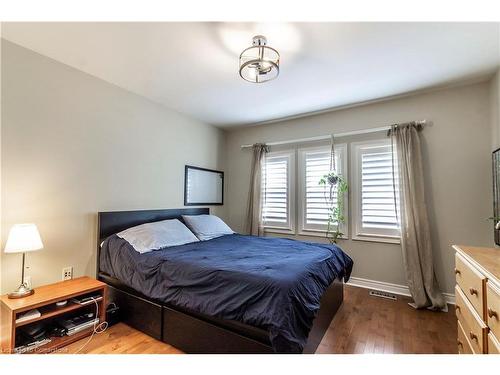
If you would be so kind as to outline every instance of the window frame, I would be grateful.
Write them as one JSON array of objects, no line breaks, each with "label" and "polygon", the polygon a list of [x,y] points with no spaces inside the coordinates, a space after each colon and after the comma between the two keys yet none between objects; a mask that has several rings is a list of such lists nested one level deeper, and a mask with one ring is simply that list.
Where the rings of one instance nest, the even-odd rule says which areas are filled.
[{"label": "window frame", "polygon": [[362,149],[369,147],[374,148],[384,146],[384,147],[391,146],[390,139],[377,139],[365,141],[353,142],[350,144],[351,148],[351,183],[352,189],[350,189],[352,201],[352,239],[355,240],[400,244],[400,230],[376,228],[368,230],[362,228],[362,168],[361,161]]},{"label": "window frame", "polygon": [[[266,222],[263,215],[264,213],[265,189],[262,189],[262,216],[264,232],[266,233],[295,234],[295,202],[296,198],[295,189],[296,182],[295,175],[296,166],[295,155],[295,149],[287,149],[289,150],[284,150],[268,152],[265,157],[266,158],[265,163],[269,157],[285,157],[288,159],[287,168],[287,203],[288,207],[287,214],[287,223],[285,224],[274,222]],[[262,176],[262,181],[264,180],[264,176]]]},{"label": "window frame", "polygon": [[[324,145],[322,146],[317,146],[301,147],[297,149],[298,157],[298,178],[297,183],[298,193],[297,197],[298,205],[298,213],[297,217],[298,231],[298,235],[326,237],[326,224],[323,228],[318,226],[308,226],[306,222],[306,208],[307,203],[306,196],[306,159],[305,157],[307,152],[322,151],[331,151],[331,145]],[[335,152],[339,153],[340,161],[337,165],[339,172],[347,182],[349,179],[347,164],[347,143],[335,144]],[[344,211],[345,223],[341,224],[340,230],[343,234],[342,239],[349,239],[349,206],[348,191],[344,195]]]}]

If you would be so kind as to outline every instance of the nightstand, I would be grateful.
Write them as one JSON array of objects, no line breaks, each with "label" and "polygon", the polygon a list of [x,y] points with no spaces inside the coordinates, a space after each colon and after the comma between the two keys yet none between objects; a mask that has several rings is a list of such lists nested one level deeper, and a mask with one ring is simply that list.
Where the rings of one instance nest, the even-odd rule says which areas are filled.
[{"label": "nightstand", "polygon": [[[96,299],[99,311],[99,322],[105,321],[107,284],[88,277],[81,277],[36,288],[33,295],[17,299],[8,299],[7,295],[0,296],[0,336],[2,353],[15,353],[16,341],[20,330],[25,330],[36,325],[43,324],[48,327],[58,319],[82,313],[91,312],[95,313],[96,307],[94,300],[80,305],[70,299],[92,295],[101,297]],[[42,353],[55,351],[69,344],[92,334],[93,326],[72,334],[73,335],[54,336],[50,337],[50,341],[30,352]],[[41,316],[20,322],[15,322],[22,314],[35,308],[40,312]],[[61,307],[56,306],[57,302],[66,300],[67,304]]]}]

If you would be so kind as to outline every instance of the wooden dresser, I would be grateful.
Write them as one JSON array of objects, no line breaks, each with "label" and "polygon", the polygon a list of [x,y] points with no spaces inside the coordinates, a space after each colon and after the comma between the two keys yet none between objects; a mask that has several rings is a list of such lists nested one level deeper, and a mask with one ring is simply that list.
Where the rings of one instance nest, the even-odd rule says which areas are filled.
[{"label": "wooden dresser", "polygon": [[456,283],[455,290],[457,323],[458,327],[458,353],[463,354],[500,354],[500,249],[495,248],[473,247],[453,245],[455,252],[455,267]]}]

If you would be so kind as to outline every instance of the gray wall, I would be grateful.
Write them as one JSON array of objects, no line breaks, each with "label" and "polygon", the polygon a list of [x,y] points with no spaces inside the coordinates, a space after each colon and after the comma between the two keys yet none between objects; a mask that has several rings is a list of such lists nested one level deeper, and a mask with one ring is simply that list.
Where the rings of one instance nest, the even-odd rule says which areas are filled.
[{"label": "gray wall", "polygon": [[490,83],[490,103],[491,108],[490,111],[491,115],[490,122],[491,120],[492,138],[492,150],[496,149],[500,147],[500,70],[498,70],[493,78]]},{"label": "gray wall", "polygon": [[[491,224],[485,219],[491,215],[492,206],[490,150],[491,146],[490,113],[490,91],[489,82],[475,84],[422,94],[306,117],[264,125],[236,129],[228,132],[226,153],[227,157],[226,171],[228,180],[227,207],[226,215],[230,225],[237,230],[243,230],[249,180],[251,152],[239,149],[241,144],[287,140],[382,126],[403,121],[427,119],[434,124],[423,131],[428,201],[438,278],[444,292],[452,293],[455,282],[453,273],[454,255],[451,244],[492,245]],[[355,262],[353,276],[373,280],[406,285],[402,263],[400,245],[347,240],[340,244],[345,251],[352,256]],[[308,237],[313,241],[321,241],[319,237]]]},{"label": "gray wall", "polygon": [[[67,66],[6,41],[2,39],[2,176],[2,250],[9,229],[14,223],[33,222],[38,225],[45,247],[43,251],[27,254],[28,272],[35,286],[60,280],[62,267],[73,265],[75,276],[95,274],[96,212],[104,210],[170,208],[183,207],[183,176],[185,163],[212,168],[223,168],[224,131],[188,118],[150,101]],[[1,290],[5,293],[18,285],[21,271],[21,255],[1,253]]]}]

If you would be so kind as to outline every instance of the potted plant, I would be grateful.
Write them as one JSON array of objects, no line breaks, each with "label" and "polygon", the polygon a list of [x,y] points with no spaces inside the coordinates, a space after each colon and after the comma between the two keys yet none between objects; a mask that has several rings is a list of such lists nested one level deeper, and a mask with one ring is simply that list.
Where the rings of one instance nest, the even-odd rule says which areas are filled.
[{"label": "potted plant", "polygon": [[[329,207],[327,228],[326,232],[326,236],[332,244],[336,244],[338,239],[342,237],[343,234],[340,230],[340,226],[345,223],[344,207],[345,207],[344,203],[345,195],[348,189],[348,185],[343,177],[335,172],[331,171],[320,179],[319,184],[323,186],[329,190],[327,195],[325,189],[325,199]],[[337,196],[337,205],[334,204],[334,197]]]}]

